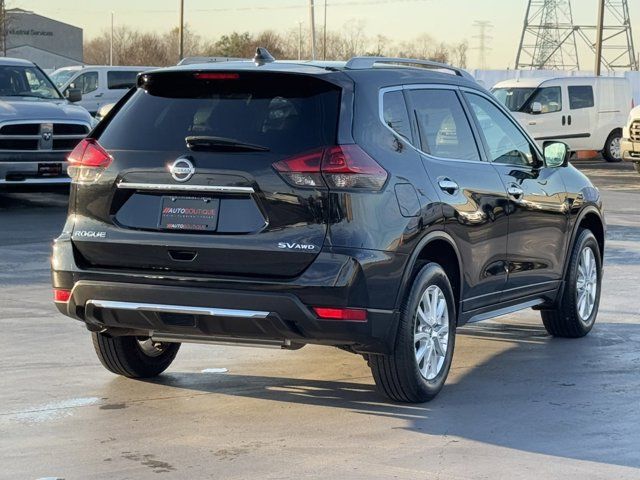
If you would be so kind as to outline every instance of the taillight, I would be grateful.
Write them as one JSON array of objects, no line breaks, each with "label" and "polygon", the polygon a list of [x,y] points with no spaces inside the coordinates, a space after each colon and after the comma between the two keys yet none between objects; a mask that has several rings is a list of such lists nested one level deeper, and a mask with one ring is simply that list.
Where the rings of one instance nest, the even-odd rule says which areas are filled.
[{"label": "taillight", "polygon": [[67,158],[69,164],[68,173],[73,182],[82,183],[91,183],[97,180],[101,174],[112,162],[112,158],[100,145],[95,138],[85,138],[74,149]]},{"label": "taillight", "polygon": [[53,290],[54,294],[54,300],[55,302],[66,303],[69,301],[71,295],[71,291],[70,290],[62,289],[55,289]]},{"label": "taillight", "polygon": [[359,190],[380,190],[386,182],[387,172],[373,159],[356,144],[334,146],[305,153],[274,163],[273,166],[288,183],[297,187],[315,187],[320,188],[328,186],[332,190],[352,189]]},{"label": "taillight", "polygon": [[364,309],[351,308],[333,307],[314,307],[313,309],[319,319],[328,320],[359,322],[367,322],[367,311]]}]

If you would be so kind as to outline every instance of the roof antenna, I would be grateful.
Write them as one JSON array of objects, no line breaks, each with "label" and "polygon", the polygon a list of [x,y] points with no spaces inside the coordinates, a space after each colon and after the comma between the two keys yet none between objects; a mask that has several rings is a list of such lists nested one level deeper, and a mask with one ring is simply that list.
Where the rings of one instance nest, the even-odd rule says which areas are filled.
[{"label": "roof antenna", "polygon": [[258,47],[256,50],[256,53],[253,60],[256,66],[262,66],[267,63],[271,63],[275,61],[275,58],[270,54],[266,48],[262,47]]}]

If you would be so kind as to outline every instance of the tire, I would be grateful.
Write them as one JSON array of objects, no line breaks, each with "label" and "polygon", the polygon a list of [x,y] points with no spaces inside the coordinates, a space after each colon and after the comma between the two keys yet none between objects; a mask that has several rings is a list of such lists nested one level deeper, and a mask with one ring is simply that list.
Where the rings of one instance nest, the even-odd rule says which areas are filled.
[{"label": "tire", "polygon": [[634,163],[634,167],[636,171],[640,174],[640,162],[632,162]]},{"label": "tire", "polygon": [[[450,282],[442,267],[434,263],[430,263],[421,268],[404,300],[400,310],[400,319],[394,352],[390,355],[369,355],[369,364],[378,390],[392,400],[400,402],[421,403],[433,399],[443,387],[451,365],[455,343],[456,319],[457,321],[455,302]],[[432,316],[429,323],[419,320],[418,307],[428,316],[430,303],[423,304],[423,295],[427,301],[437,299],[440,323],[434,322]],[[416,341],[415,335],[425,335],[422,340]],[[418,350],[422,350],[422,360],[418,361]],[[440,354],[436,346],[436,342],[440,347]]]},{"label": "tire", "polygon": [[[608,137],[606,142],[602,153],[606,161],[612,163],[616,163],[622,161],[621,151],[620,146],[620,142],[622,138],[622,130],[615,130]],[[618,145],[616,150],[615,145]]]},{"label": "tire", "polygon": [[[104,367],[113,373],[131,378],[150,378],[158,375],[168,368],[174,359],[180,347],[179,343],[152,343],[150,339],[128,336],[113,337],[103,333],[93,332],[92,336],[94,348],[99,359]],[[160,348],[153,346],[157,344]]]},{"label": "tire", "polygon": [[[595,322],[598,312],[601,291],[602,271],[602,265],[599,245],[591,231],[584,229],[579,232],[572,251],[562,296],[558,299],[555,310],[542,310],[541,315],[543,323],[548,333],[556,337],[577,338],[587,335],[591,330]],[[578,283],[580,279],[579,271],[585,263],[585,253],[588,248],[592,252],[595,278],[584,270],[587,278],[591,277],[591,281],[587,283],[584,290],[589,290],[589,286],[594,282],[595,292],[589,295],[585,301],[592,304],[590,311],[587,304],[580,303],[582,296]]]}]

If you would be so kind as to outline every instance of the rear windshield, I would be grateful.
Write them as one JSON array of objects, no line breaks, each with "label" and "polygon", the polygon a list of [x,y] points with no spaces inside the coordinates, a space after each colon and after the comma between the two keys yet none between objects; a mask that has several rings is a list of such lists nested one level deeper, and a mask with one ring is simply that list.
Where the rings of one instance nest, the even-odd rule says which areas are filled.
[{"label": "rear windshield", "polygon": [[340,95],[337,87],[316,78],[286,74],[230,73],[226,79],[199,80],[194,72],[156,73],[130,98],[100,135],[100,142],[106,149],[147,150],[184,150],[186,136],[216,136],[265,147],[275,153],[292,154],[335,143]]}]

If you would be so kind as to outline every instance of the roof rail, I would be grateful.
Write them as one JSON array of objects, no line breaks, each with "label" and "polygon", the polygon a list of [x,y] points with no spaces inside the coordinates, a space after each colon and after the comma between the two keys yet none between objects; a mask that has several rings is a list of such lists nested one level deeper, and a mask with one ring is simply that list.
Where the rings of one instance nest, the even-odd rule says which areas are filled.
[{"label": "roof rail", "polygon": [[475,80],[469,73],[462,69],[443,63],[427,60],[403,58],[386,57],[378,56],[363,56],[359,57],[353,57],[346,63],[345,68],[355,70],[373,68],[376,63],[383,63],[421,66],[430,69],[441,69],[450,71],[456,75],[475,81]]}]

